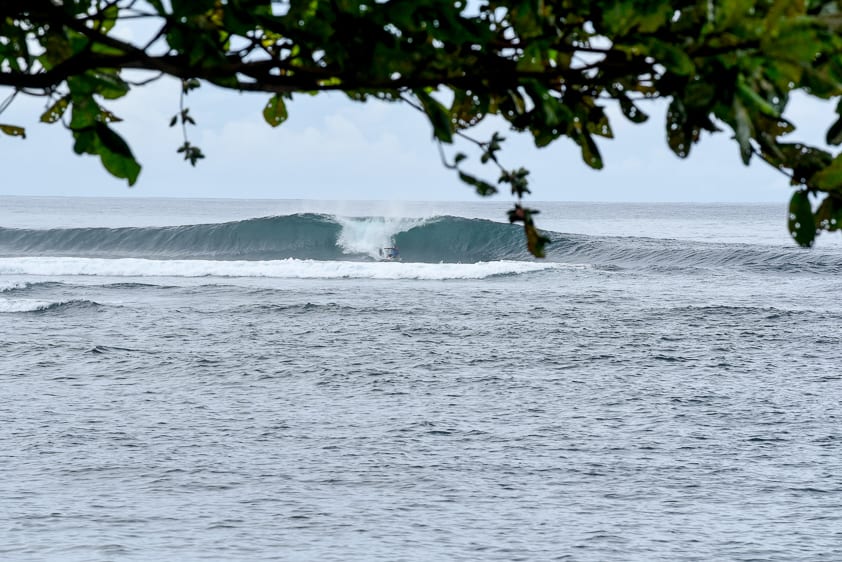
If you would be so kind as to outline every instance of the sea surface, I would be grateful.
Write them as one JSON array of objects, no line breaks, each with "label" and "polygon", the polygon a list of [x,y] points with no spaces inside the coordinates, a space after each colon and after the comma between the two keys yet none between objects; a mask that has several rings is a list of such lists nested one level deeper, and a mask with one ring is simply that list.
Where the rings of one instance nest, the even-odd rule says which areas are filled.
[{"label": "sea surface", "polygon": [[[505,222],[506,202],[441,203],[45,198],[1,197],[0,216],[0,560],[299,560],[303,561],[542,560],[841,560],[842,544],[842,246],[838,235],[823,235],[815,249],[801,250],[787,237],[785,205],[539,204],[538,223],[553,241],[545,261],[527,256],[521,227]],[[378,249],[397,243],[402,262],[378,262]]]}]

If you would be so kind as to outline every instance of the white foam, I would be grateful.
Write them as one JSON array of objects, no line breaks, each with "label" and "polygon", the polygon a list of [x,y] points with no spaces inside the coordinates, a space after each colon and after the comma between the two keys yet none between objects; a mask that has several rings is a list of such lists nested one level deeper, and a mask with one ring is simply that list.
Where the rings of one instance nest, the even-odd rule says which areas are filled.
[{"label": "white foam", "polygon": [[501,261],[465,264],[386,262],[321,261],[292,259],[265,261],[160,260],[138,259],[133,258],[113,259],[58,257],[23,257],[19,258],[0,258],[0,275],[75,276],[136,277],[243,277],[332,279],[339,278],[404,279],[444,280],[449,279],[480,279],[498,275],[520,274],[544,270],[577,267],[564,264],[549,262]]},{"label": "white foam", "polygon": [[33,312],[40,310],[44,310],[56,304],[63,304],[61,302],[27,299],[17,299],[15,300],[0,298],[0,314],[5,313]]},{"label": "white foam", "polygon": [[401,232],[405,232],[415,227],[423,225],[426,221],[425,219],[395,218],[365,218],[367,219],[335,217],[336,222],[341,225],[342,229],[338,238],[337,243],[346,254],[364,254],[374,258],[379,257],[379,252],[382,248],[393,246],[394,242],[394,236]]},{"label": "white foam", "polygon": [[27,287],[29,283],[21,282],[9,281],[0,279],[0,293],[5,292],[11,291],[19,289],[23,289]]}]

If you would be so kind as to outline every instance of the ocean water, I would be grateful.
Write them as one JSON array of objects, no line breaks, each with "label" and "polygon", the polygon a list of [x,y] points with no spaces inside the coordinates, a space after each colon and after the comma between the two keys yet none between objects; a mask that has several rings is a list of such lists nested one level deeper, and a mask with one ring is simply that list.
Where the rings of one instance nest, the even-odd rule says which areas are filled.
[{"label": "ocean water", "polygon": [[[503,222],[506,204],[199,200],[56,199],[3,197],[0,201],[0,560],[586,560],[842,560],[842,299],[842,243],[825,234],[813,250],[800,250],[786,237],[784,205],[696,205],[540,204],[539,223],[553,239],[547,260],[533,260],[523,250],[522,230]],[[377,249],[395,243],[401,248],[402,262],[378,262]]]}]

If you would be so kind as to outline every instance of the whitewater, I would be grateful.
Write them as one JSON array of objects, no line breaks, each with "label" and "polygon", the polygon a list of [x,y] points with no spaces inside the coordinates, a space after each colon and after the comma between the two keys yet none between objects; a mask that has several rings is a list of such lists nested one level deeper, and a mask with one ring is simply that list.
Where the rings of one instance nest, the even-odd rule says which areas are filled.
[{"label": "whitewater", "polygon": [[[785,205],[593,204],[539,203],[538,223],[551,240],[545,260],[525,252],[522,227],[505,222],[507,203],[425,203],[0,197],[0,440],[1,558],[11,560],[700,560],[813,560],[842,558],[842,431],[840,427],[842,323],[842,242],[826,234],[812,250],[799,249],[787,238]],[[398,245],[402,261],[381,262],[379,249]]]}]

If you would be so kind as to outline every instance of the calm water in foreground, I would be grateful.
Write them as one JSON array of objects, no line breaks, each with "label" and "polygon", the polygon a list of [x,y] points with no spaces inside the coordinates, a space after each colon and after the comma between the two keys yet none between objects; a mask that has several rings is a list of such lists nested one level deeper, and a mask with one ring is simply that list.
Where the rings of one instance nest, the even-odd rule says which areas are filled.
[{"label": "calm water in foreground", "polygon": [[[798,249],[786,238],[784,206],[544,204],[539,218],[553,239],[548,261],[533,261],[523,254],[521,232],[503,223],[505,204],[428,204],[0,198],[0,558],[7,560],[778,560],[842,560],[842,298],[842,243],[827,234],[811,252]],[[395,242],[401,247],[401,263],[377,262],[377,249]]]}]

